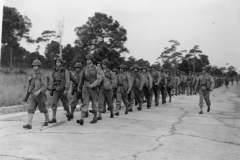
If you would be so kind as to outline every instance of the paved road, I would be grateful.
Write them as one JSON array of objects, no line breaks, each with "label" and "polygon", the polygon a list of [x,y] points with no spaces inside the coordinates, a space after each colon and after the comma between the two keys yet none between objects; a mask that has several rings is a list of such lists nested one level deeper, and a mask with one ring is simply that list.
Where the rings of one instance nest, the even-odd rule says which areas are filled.
[{"label": "paved road", "polygon": [[[198,96],[182,96],[173,97],[173,102],[159,107],[153,106],[149,111],[144,105],[144,109],[140,112],[135,110],[127,116],[122,109],[120,116],[113,119],[109,119],[109,114],[104,114],[103,120],[95,124],[90,124],[91,116],[85,120],[85,126],[80,126],[75,122],[76,118],[72,121],[67,121],[63,111],[59,111],[57,117],[59,123],[45,127],[41,127],[44,119],[44,115],[37,113],[34,117],[33,130],[23,130],[22,125],[26,123],[27,117],[27,113],[22,113],[0,116],[0,160],[62,160],[140,160],[163,160],[167,159],[172,160],[240,160],[240,100],[236,93],[240,91],[236,89],[236,86],[231,86],[227,89],[223,88],[216,89],[211,93],[212,105],[211,113],[207,113],[205,107],[203,115],[199,115]],[[76,117],[80,117],[80,112],[76,112]]]}]

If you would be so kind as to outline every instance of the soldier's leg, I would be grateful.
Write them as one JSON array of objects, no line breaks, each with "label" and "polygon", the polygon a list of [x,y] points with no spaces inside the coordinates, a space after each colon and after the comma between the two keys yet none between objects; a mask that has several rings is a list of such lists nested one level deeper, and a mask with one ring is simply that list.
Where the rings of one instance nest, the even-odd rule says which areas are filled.
[{"label": "soldier's leg", "polygon": [[74,93],[72,96],[71,109],[71,116],[70,114],[71,118],[72,119],[73,119],[74,113],[75,110],[77,105],[80,98],[79,93],[75,92]]},{"label": "soldier's leg", "polygon": [[158,106],[159,104],[159,94],[160,92],[159,85],[155,85],[153,86],[153,90],[155,101],[155,105]]},{"label": "soldier's leg", "polygon": [[150,92],[149,88],[145,87],[144,86],[143,91],[147,101],[147,108],[149,109],[151,107],[150,100]]},{"label": "soldier's leg", "polygon": [[28,111],[27,109],[28,115],[28,122],[27,124],[23,126],[23,128],[30,129],[32,128],[32,124],[33,114],[35,113],[37,106],[37,102],[31,94],[29,97],[28,103],[29,101],[28,107]]},{"label": "soldier's leg", "polygon": [[203,106],[204,92],[201,90],[199,90],[199,102],[200,110],[199,114],[202,114],[203,112]]},{"label": "soldier's leg", "polygon": [[69,106],[69,102],[66,94],[65,96],[62,91],[60,99],[62,103],[64,109],[67,113],[66,116],[68,119],[69,122],[71,119]]},{"label": "soldier's leg", "polygon": [[129,107],[129,111],[132,112],[132,108],[134,104],[135,94],[134,90],[132,87],[130,94],[129,92],[130,96],[129,94],[129,99],[128,100],[130,104]]},{"label": "soldier's leg", "polygon": [[98,110],[97,106],[97,102],[99,94],[98,95],[99,92],[97,88],[97,87],[90,89],[90,97],[92,101],[92,106],[93,116],[94,114],[93,120],[89,123],[96,123],[97,121],[97,114]]},{"label": "soldier's leg", "polygon": [[139,104],[139,107],[136,109],[141,110],[142,109],[142,105],[141,92],[136,86],[134,89],[135,94],[135,98],[136,98]]},{"label": "soldier's leg", "polygon": [[84,118],[86,114],[88,111],[88,109],[90,101],[90,96],[89,89],[84,86],[83,85],[82,94],[83,103],[80,108],[81,110],[81,116],[80,120],[77,120],[77,124],[78,123],[82,125],[84,124]]},{"label": "soldier's leg", "polygon": [[48,111],[46,105],[47,98],[45,94],[40,94],[37,99],[37,104],[40,112],[43,113],[44,113],[45,117],[45,124],[44,122],[43,126],[48,126],[49,120],[49,116]]},{"label": "soldier's leg", "polygon": [[210,91],[205,91],[204,98],[205,101],[207,106],[208,106],[207,112],[210,112],[210,108],[211,104],[210,99]]},{"label": "soldier's leg", "polygon": [[113,94],[112,90],[108,90],[104,92],[105,94],[104,93],[105,101],[108,106],[107,110],[111,111],[110,112],[110,118],[113,118],[113,108],[114,108],[112,100]]},{"label": "soldier's leg", "polygon": [[52,107],[51,106],[53,115],[51,122],[50,120],[50,123],[56,123],[56,118],[57,106],[59,98],[60,98],[59,93],[60,92],[55,91],[53,92]]},{"label": "soldier's leg", "polygon": [[126,107],[125,114],[128,114],[128,110],[129,104],[127,95],[126,91],[124,91],[123,87],[121,87],[121,91],[120,89],[122,99],[125,106]]},{"label": "soldier's leg", "polygon": [[102,113],[104,109],[104,105],[107,104],[105,102],[104,91],[103,87],[101,87],[99,93],[98,103],[98,107],[99,115],[97,119],[100,120],[102,119],[101,113]]},{"label": "soldier's leg", "polygon": [[116,107],[116,111],[115,115],[118,116],[119,116],[119,109],[122,101],[122,97],[121,90],[122,87],[118,87],[117,92],[117,96]]},{"label": "soldier's leg", "polygon": [[167,88],[167,92],[169,96],[169,102],[171,102],[171,98],[172,96],[171,91],[172,89],[169,85]]}]

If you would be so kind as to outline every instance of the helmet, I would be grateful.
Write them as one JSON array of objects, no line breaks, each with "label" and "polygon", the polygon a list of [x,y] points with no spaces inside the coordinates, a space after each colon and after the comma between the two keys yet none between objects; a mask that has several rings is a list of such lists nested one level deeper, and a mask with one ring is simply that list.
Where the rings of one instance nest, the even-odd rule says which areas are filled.
[{"label": "helmet", "polygon": [[155,68],[157,67],[153,64],[153,66],[152,64],[150,68]]},{"label": "helmet", "polygon": [[125,65],[122,64],[118,67],[121,69],[125,69]]},{"label": "helmet", "polygon": [[63,63],[63,59],[60,57],[59,57],[55,59],[55,64],[56,62],[57,61],[61,61],[59,62]]},{"label": "helmet", "polygon": [[87,60],[91,60],[94,61],[94,56],[92,54],[88,54],[86,57]]},{"label": "helmet", "polygon": [[102,65],[103,64],[107,66],[109,65],[109,61],[107,59],[103,59],[102,61]]},{"label": "helmet", "polygon": [[206,70],[207,68],[208,67],[204,66],[203,65],[202,70]]},{"label": "helmet", "polygon": [[150,68],[146,68],[148,69],[146,70],[150,72],[152,70]]},{"label": "helmet", "polygon": [[74,66],[74,68],[82,68],[82,64],[79,62],[77,62]]},{"label": "helmet", "polygon": [[132,66],[128,69],[133,70],[133,66]]},{"label": "helmet", "polygon": [[170,73],[170,70],[166,69],[165,71],[166,73]]},{"label": "helmet", "polygon": [[144,66],[140,68],[143,70],[144,68],[147,72],[147,68],[148,67]]},{"label": "helmet", "polygon": [[40,66],[41,68],[42,64],[41,61],[37,60],[35,60],[32,62],[32,66]]},{"label": "helmet", "polygon": [[134,70],[135,68],[138,69],[139,69],[139,66],[136,64],[132,66]]}]

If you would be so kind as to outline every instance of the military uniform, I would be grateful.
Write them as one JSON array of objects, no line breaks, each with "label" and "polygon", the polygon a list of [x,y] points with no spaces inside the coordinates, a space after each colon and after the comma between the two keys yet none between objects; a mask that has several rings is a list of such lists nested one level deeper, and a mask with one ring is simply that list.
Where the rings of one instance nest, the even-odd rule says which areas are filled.
[{"label": "military uniform", "polygon": [[[141,96],[143,87],[145,80],[142,74],[138,71],[134,71],[132,75],[133,77],[133,89],[135,97],[135,99],[138,103],[139,105],[138,110],[140,111],[142,109],[142,105],[143,101]],[[134,65],[133,68],[134,69],[138,69],[139,71],[139,69],[138,65]]]},{"label": "military uniform", "polygon": [[145,67],[141,68],[146,70],[145,74],[143,71],[143,75],[145,79],[145,82],[143,88],[143,92],[146,98],[147,102],[147,108],[149,109],[151,106],[151,99],[150,101],[152,90],[152,85],[153,83],[152,78],[150,74],[150,73],[147,72],[147,68]]},{"label": "military uniform", "polygon": [[[72,94],[71,92],[72,96],[71,109],[71,118],[73,118],[73,115],[79,100],[81,99],[82,102],[82,94],[83,93],[79,92],[78,87],[78,85],[80,81],[82,75],[82,71],[79,71],[79,73],[76,72],[72,74],[70,71],[70,81],[72,81]],[[78,68],[80,69],[82,68],[82,64],[78,62],[78,63],[75,64],[74,68]]]},{"label": "military uniform", "polygon": [[[113,107],[114,109],[112,98],[113,100],[113,89],[116,88],[117,79],[116,78],[110,69],[104,69],[103,72],[104,76],[103,77],[103,81],[100,86],[99,97],[99,101],[98,106],[99,112],[103,112],[104,108],[104,103],[105,101],[108,106],[108,110],[111,112],[111,116],[109,117],[113,118]],[[105,63],[104,59],[102,63],[107,65],[107,61],[108,63],[107,59]]]},{"label": "military uniform", "polygon": [[164,72],[163,74],[163,70],[161,74],[160,72],[160,78],[161,76],[160,80],[161,78],[160,83],[160,90],[162,97],[162,104],[166,103],[167,91],[167,87],[166,89],[167,85],[167,76]]},{"label": "military uniform", "polygon": [[[53,101],[52,101],[53,119],[49,122],[52,123],[56,123],[56,115],[58,100],[60,99],[62,103],[64,109],[67,113],[68,120],[71,120],[69,108],[69,104],[67,96],[67,93],[70,87],[70,77],[69,73],[66,69],[61,66],[54,68],[54,69],[52,73],[53,84],[52,91]],[[60,58],[59,58],[54,62],[59,61],[61,61],[62,64],[63,60]]]},{"label": "military uniform", "polygon": [[128,100],[128,92],[129,94],[132,86],[131,85],[131,81],[129,75],[125,72],[126,68],[126,66],[122,65],[121,64],[119,68],[125,70],[122,73],[120,72],[117,77],[117,104],[116,102],[117,106],[117,112],[114,114],[117,116],[119,116],[119,109],[121,105],[122,102],[122,100],[126,108],[125,114],[128,114],[129,101]]},{"label": "military uniform", "polygon": [[[211,106],[210,97],[210,92],[213,88],[214,84],[214,80],[213,80],[212,76],[206,73],[204,73],[200,75],[197,79],[197,81],[195,87],[195,91],[198,85],[199,87],[199,95],[200,101],[199,99],[199,104],[201,111],[198,113],[200,114],[204,113],[202,112],[203,104],[203,99],[205,100],[207,107],[208,105],[208,110],[207,110],[209,113],[210,109],[210,104]],[[201,68],[204,70],[206,70],[206,67]]]},{"label": "military uniform", "polygon": [[[157,70],[152,70],[151,73],[152,78],[153,82],[152,89],[153,91],[151,95],[150,101],[152,101],[153,94],[154,94],[155,100],[155,105],[158,106],[159,104],[160,88],[159,83],[160,85],[160,75],[158,71]],[[152,65],[151,68],[155,68],[156,69],[156,66],[154,65]]]},{"label": "military uniform", "polygon": [[174,74],[172,78],[173,82],[173,89],[172,93],[177,96],[178,94],[178,88],[179,78],[176,74],[176,72],[174,72]]},{"label": "military uniform", "polygon": [[174,80],[172,75],[170,75],[170,71],[168,70],[165,72],[168,73],[167,76],[167,88],[166,89],[169,96],[169,102],[171,102],[172,95],[172,91],[174,83]]},{"label": "military uniform", "polygon": [[188,76],[187,74],[187,95],[192,95],[192,89],[193,77],[190,71]]}]

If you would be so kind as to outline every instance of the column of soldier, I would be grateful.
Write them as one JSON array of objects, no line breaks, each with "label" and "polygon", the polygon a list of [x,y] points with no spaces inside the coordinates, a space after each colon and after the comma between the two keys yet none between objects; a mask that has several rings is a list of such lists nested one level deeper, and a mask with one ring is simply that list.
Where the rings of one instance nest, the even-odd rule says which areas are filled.
[{"label": "column of soldier", "polygon": [[[149,68],[145,67],[141,67],[136,64],[129,68],[125,65],[122,64],[117,68],[110,70],[109,66],[109,62],[106,58],[96,65],[94,59],[93,55],[89,54],[86,56],[87,64],[84,68],[79,62],[74,65],[75,71],[74,73],[67,71],[63,66],[63,59],[58,57],[55,61],[55,67],[52,72],[52,76],[48,76],[43,73],[41,62],[38,60],[33,60],[32,67],[34,72],[30,77],[28,90],[29,96],[28,100],[29,104],[28,113],[28,123],[22,127],[30,130],[32,127],[32,123],[33,115],[38,107],[39,111],[45,115],[45,121],[43,126],[48,126],[49,123],[57,123],[56,115],[57,111],[57,106],[59,99],[61,100],[63,107],[66,112],[66,116],[69,121],[73,119],[75,110],[79,100],[83,103],[80,107],[81,113],[81,117],[77,120],[77,124],[84,125],[84,118],[88,117],[90,111],[93,115],[92,124],[102,119],[102,113],[105,113],[107,109],[110,113],[110,118],[114,118],[114,115],[119,117],[122,101],[125,106],[125,115],[133,111],[133,106],[139,105],[137,106],[138,111],[142,111],[142,105],[145,101],[147,104],[147,109],[150,109],[152,105],[152,99],[155,98],[155,106],[159,106],[159,97],[161,92],[162,105],[165,104],[168,95],[170,104],[172,96],[176,96],[182,94],[193,95],[199,91],[199,85],[196,85],[197,81],[197,76],[193,73],[189,72],[187,76],[183,71],[177,71],[172,73],[168,70],[163,70],[154,65]],[[46,92],[48,89],[52,98],[52,118],[50,121],[46,103],[47,99]],[[71,85],[72,97],[71,106],[69,109],[69,102],[67,96]],[[215,87],[220,87],[223,83],[222,79],[215,78]],[[89,110],[90,100],[92,105],[91,110]],[[114,114],[114,104],[116,105]],[[52,83],[48,83],[50,82],[52,77]]]}]

